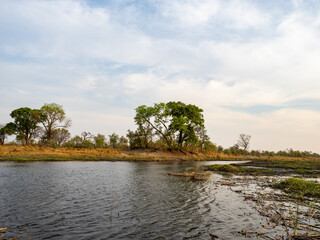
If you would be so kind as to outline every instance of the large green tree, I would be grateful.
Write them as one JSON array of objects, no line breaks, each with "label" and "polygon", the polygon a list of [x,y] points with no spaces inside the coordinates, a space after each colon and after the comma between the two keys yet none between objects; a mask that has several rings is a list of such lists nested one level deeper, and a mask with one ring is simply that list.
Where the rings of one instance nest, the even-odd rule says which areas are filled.
[{"label": "large green tree", "polygon": [[21,108],[13,110],[10,115],[14,120],[13,122],[8,123],[5,127],[9,133],[13,133],[16,134],[17,141],[22,141],[25,145],[29,144],[32,139],[38,136],[40,128],[38,124],[39,124],[39,120],[41,115],[41,111],[37,109],[31,109],[27,107],[23,107],[25,108]]},{"label": "large green tree", "polygon": [[[146,105],[142,105],[135,109],[136,111],[136,115],[134,119],[136,124],[141,128],[145,129],[145,131],[141,131],[139,132],[149,133],[148,138],[152,141],[153,134],[158,136],[158,137],[163,139],[169,147],[172,147],[173,140],[172,139],[172,133],[169,128],[170,117],[168,114],[168,109],[165,103],[154,104],[154,107],[147,107]],[[155,131],[148,131],[148,129],[152,129]]]},{"label": "large green tree", "polygon": [[204,119],[202,114],[203,110],[198,107],[194,105],[188,104],[183,103],[179,101],[180,102],[171,102],[167,103],[168,109],[168,113],[172,118],[171,122],[169,126],[169,129],[176,133],[177,143],[180,148],[185,144],[191,143],[195,143],[199,140],[195,130],[198,129],[204,129]]},{"label": "large green tree", "polygon": [[62,106],[58,104],[54,103],[49,103],[51,104],[46,104],[40,108],[41,114],[39,120],[41,123],[43,127],[43,135],[42,137],[45,142],[45,143],[49,144],[51,142],[55,135],[57,130],[60,128],[65,129],[63,128],[67,128],[72,125],[71,124],[71,120],[67,119],[66,116],[65,112]]},{"label": "large green tree", "polygon": [[[135,122],[138,126],[139,131],[133,132],[129,132],[130,134],[129,140],[134,137],[138,140],[144,139],[136,134],[140,133],[147,133],[150,135],[144,137],[145,140],[152,139],[153,134],[158,136],[169,148],[177,147],[178,148],[186,147],[192,143],[195,145],[199,140],[199,133],[203,133],[204,129],[204,119],[202,114],[203,110],[194,105],[182,103],[183,102],[171,102],[167,103],[160,103],[156,104],[152,107],[142,105],[135,109],[136,111]],[[147,131],[148,129],[152,129],[152,131]]]}]

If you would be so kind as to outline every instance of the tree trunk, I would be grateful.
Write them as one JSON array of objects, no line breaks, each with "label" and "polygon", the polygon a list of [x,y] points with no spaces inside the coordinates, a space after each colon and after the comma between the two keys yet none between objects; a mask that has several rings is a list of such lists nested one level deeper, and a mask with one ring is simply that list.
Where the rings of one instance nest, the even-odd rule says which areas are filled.
[{"label": "tree trunk", "polygon": [[183,131],[180,131],[179,134],[178,144],[181,149],[182,147],[182,137]]}]

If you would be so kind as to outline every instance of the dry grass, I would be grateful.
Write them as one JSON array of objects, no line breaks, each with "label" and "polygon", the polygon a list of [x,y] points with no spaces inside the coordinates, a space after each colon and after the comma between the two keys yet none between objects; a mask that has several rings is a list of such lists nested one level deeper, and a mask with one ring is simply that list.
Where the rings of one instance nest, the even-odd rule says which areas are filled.
[{"label": "dry grass", "polygon": [[148,149],[144,150],[123,150],[108,148],[97,148],[93,149],[83,148],[56,148],[40,146],[28,146],[4,145],[0,147],[0,160],[23,161],[39,160],[55,161],[76,160],[91,161],[110,160],[147,161],[160,161],[183,160],[219,160],[223,161],[238,160],[250,160],[253,165],[267,167],[281,167],[309,169],[320,169],[320,158],[298,158],[278,157],[262,158],[243,156],[235,156],[222,154],[218,154],[213,152],[204,153],[194,152],[168,151],[164,151]]},{"label": "dry grass", "polygon": [[105,157],[109,158],[121,155],[120,151],[115,149],[87,149],[83,148],[79,149],[75,148],[56,148],[36,146],[0,146],[0,159],[4,160],[8,160],[12,159],[13,160],[17,159],[17,160],[21,159],[32,160],[32,159],[37,160],[43,158],[44,160],[52,158],[52,160],[57,160],[80,159],[93,158],[102,159]]},{"label": "dry grass", "polygon": [[182,160],[202,160],[213,159],[215,156],[200,154],[190,153],[186,153],[178,151],[165,151],[143,150],[122,150],[110,148],[97,148],[93,149],[83,148],[57,148],[38,146],[15,146],[5,145],[0,147],[0,160],[7,161],[56,161],[78,160],[89,161],[109,161],[116,160],[139,161],[159,161]]},{"label": "dry grass", "polygon": [[205,171],[203,167],[204,166],[199,166],[193,169],[194,170],[189,169],[182,173],[168,173],[168,175],[177,176],[187,177],[192,179],[193,180],[206,180],[210,178],[211,176],[211,175],[210,171]]}]

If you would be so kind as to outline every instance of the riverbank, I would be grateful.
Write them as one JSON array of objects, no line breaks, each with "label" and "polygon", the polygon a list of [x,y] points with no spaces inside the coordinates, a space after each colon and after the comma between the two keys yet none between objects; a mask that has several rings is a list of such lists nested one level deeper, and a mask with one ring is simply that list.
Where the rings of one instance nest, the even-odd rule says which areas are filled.
[{"label": "riverbank", "polygon": [[212,153],[187,152],[175,151],[166,151],[150,149],[136,150],[124,150],[109,148],[97,148],[93,149],[85,148],[56,148],[40,146],[29,146],[3,145],[0,148],[0,161],[206,161],[210,160],[229,161],[247,161],[242,164],[236,166],[243,167],[261,169],[282,169],[294,169],[306,173],[311,170],[320,170],[320,158],[301,158],[279,157],[260,157],[240,156]]},{"label": "riverbank", "polygon": [[38,146],[14,146],[5,145],[0,147],[0,161],[178,161],[197,161],[219,159],[228,160],[228,158],[219,156],[216,154],[211,154],[195,153],[176,151],[163,151],[150,149],[142,150],[124,150],[109,148],[97,148],[93,149],[83,148],[57,148]]},{"label": "riverbank", "polygon": [[313,177],[320,177],[320,158],[276,158],[250,159],[248,158],[246,162],[228,165],[218,165],[206,166],[206,169],[211,171],[224,173],[228,173],[238,175],[257,175],[264,176],[287,175],[295,175]]}]

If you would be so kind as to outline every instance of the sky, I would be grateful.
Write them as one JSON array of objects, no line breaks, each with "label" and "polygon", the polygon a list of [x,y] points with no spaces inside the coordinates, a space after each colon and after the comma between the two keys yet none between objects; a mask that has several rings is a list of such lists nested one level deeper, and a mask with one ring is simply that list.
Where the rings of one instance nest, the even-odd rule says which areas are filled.
[{"label": "sky", "polygon": [[204,110],[205,125],[212,142],[227,148],[234,145],[241,133],[252,135],[250,149],[279,151],[290,148],[320,153],[320,0],[269,0],[128,0],[0,0],[0,124],[12,121],[9,115],[13,109],[21,107],[39,108],[46,103],[57,103],[63,106],[72,123],[70,130],[73,135],[86,131],[108,135],[114,132],[124,136],[128,129],[135,129],[134,120],[135,108],[141,105],[152,105],[160,102],[179,101],[196,105]]}]

